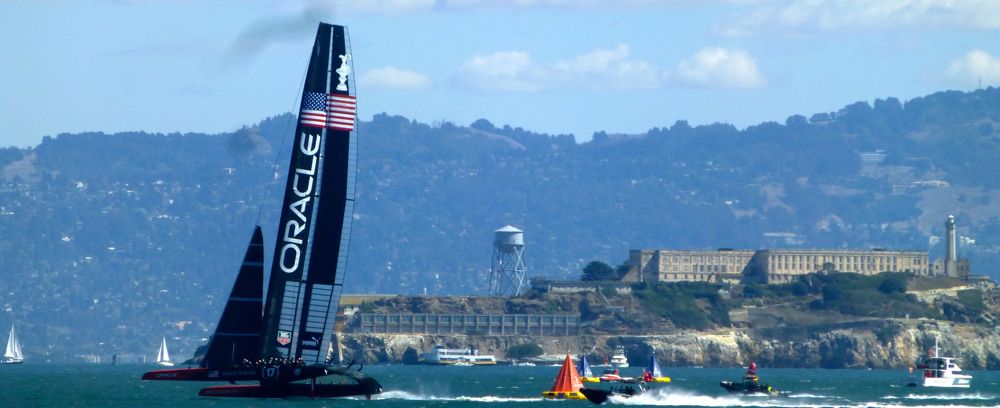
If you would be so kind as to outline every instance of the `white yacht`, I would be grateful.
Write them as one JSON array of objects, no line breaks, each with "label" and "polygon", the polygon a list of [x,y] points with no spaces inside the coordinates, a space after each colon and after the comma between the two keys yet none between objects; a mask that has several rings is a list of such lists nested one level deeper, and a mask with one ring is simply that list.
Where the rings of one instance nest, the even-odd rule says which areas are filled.
[{"label": "white yacht", "polygon": [[496,365],[496,360],[494,355],[480,355],[477,349],[473,348],[461,349],[448,349],[441,345],[436,345],[432,351],[422,355],[421,362],[425,364],[444,365]]},{"label": "white yacht", "polygon": [[611,356],[610,363],[613,367],[620,368],[625,368],[630,367],[626,356],[625,351],[623,346],[617,346],[615,353]]},{"label": "white yacht", "polygon": [[971,384],[972,375],[963,374],[961,368],[955,363],[955,359],[950,357],[940,357],[937,341],[935,338],[935,344],[929,355],[918,366],[922,373],[922,378],[916,381],[917,385],[929,387],[969,388]]}]

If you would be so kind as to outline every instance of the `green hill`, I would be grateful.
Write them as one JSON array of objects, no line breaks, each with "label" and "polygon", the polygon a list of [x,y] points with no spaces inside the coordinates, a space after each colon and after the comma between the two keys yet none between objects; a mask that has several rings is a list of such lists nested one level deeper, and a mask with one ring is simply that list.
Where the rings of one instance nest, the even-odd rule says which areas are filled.
[{"label": "green hill", "polygon": [[[928,235],[942,235],[945,216],[956,214],[960,233],[976,240],[959,251],[972,259],[974,272],[996,276],[1000,258],[1000,173],[990,170],[1000,151],[1000,88],[942,92],[904,102],[892,98],[852,104],[834,112],[789,117],[784,124],[770,122],[742,129],[720,123],[693,127],[684,121],[636,135],[596,134],[591,142],[577,144],[570,135],[546,135],[480,120],[467,127],[446,123],[434,126],[383,114],[360,125],[359,188],[346,291],[415,294],[485,294],[493,230],[510,223],[526,230],[528,276],[575,277],[584,263],[601,258],[616,266],[632,248],[927,248]],[[272,241],[281,174],[287,152],[284,140],[293,127],[292,115],[280,115],[228,134],[85,133],[56,135],[29,149],[0,148],[0,271],[0,323],[17,322],[29,354],[61,356],[84,353],[153,352],[159,334],[178,337],[177,353],[187,354],[211,332],[254,223],[261,223]],[[939,243],[931,255],[944,252]]]}]

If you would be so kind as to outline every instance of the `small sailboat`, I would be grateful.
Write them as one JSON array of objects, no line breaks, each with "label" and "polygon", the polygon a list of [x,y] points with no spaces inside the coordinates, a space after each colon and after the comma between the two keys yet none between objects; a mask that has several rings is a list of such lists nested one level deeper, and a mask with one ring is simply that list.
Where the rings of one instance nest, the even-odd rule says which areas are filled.
[{"label": "small sailboat", "polygon": [[583,386],[577,371],[572,362],[571,357],[567,354],[558,374],[551,389],[542,393],[543,397],[549,399],[566,399],[581,400],[587,398],[580,392]]},{"label": "small sailboat", "polygon": [[167,346],[165,338],[163,336],[161,344],[158,350],[156,359],[156,363],[162,366],[172,366],[175,364],[170,361],[170,357]]},{"label": "small sailboat", "polygon": [[578,371],[579,376],[582,382],[600,382],[600,378],[595,376],[592,371],[590,364],[588,363],[586,355],[581,355]]},{"label": "small sailboat", "polygon": [[12,324],[3,360],[0,360],[0,364],[19,364],[23,363],[24,359],[20,343],[17,336],[14,326]]},{"label": "small sailboat", "polygon": [[663,375],[656,358],[655,351],[651,355],[648,366],[644,369],[643,376],[643,381],[649,383],[655,382],[656,383],[668,383],[672,380],[668,377]]}]

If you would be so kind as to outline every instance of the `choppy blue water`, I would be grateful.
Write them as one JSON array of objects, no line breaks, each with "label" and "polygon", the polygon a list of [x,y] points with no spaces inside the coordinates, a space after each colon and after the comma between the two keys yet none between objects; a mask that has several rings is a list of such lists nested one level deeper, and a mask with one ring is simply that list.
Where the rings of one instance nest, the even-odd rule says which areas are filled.
[{"label": "choppy blue water", "polygon": [[[363,369],[384,384],[385,392],[369,401],[363,399],[295,400],[264,400],[197,397],[197,391],[203,387],[220,383],[165,382],[139,381],[141,373],[158,367],[135,365],[59,365],[30,363],[18,366],[0,366],[0,407],[140,407],[144,408],[217,407],[438,407],[504,406],[557,408],[594,406],[586,401],[553,401],[540,399],[540,393],[550,387],[559,367],[475,367],[373,366]],[[718,384],[719,380],[736,380],[743,371],[738,369],[693,368],[666,368],[665,373],[674,381],[641,396],[615,403],[622,405],[693,407],[753,406],[760,407],[1000,407],[1000,372],[976,371],[970,372],[974,377],[972,388],[950,390],[899,387],[898,383],[906,376],[902,371],[868,370],[762,369],[758,372],[764,382],[792,393],[788,398],[740,397],[727,394]],[[622,370],[628,375],[640,375],[641,367]]]}]

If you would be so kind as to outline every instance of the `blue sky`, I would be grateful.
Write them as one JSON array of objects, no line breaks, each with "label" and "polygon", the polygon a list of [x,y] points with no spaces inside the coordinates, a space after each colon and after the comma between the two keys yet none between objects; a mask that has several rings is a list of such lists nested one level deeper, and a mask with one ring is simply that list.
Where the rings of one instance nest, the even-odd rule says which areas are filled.
[{"label": "blue sky", "polygon": [[863,0],[731,0],[532,0],[216,1],[176,0],[0,1],[0,146],[33,146],[44,136],[88,131],[227,132],[279,113],[294,111],[317,21],[348,25],[352,41],[361,120],[385,111],[429,123],[448,121],[464,126],[479,118],[545,133],[572,133],[582,142],[595,132],[636,133],[687,119],[692,125],[726,121],[740,128],[766,121],[784,121],[789,115],[834,111],[851,102],[894,96],[904,100],[942,90],[1000,85],[1000,8],[995,1]]}]

